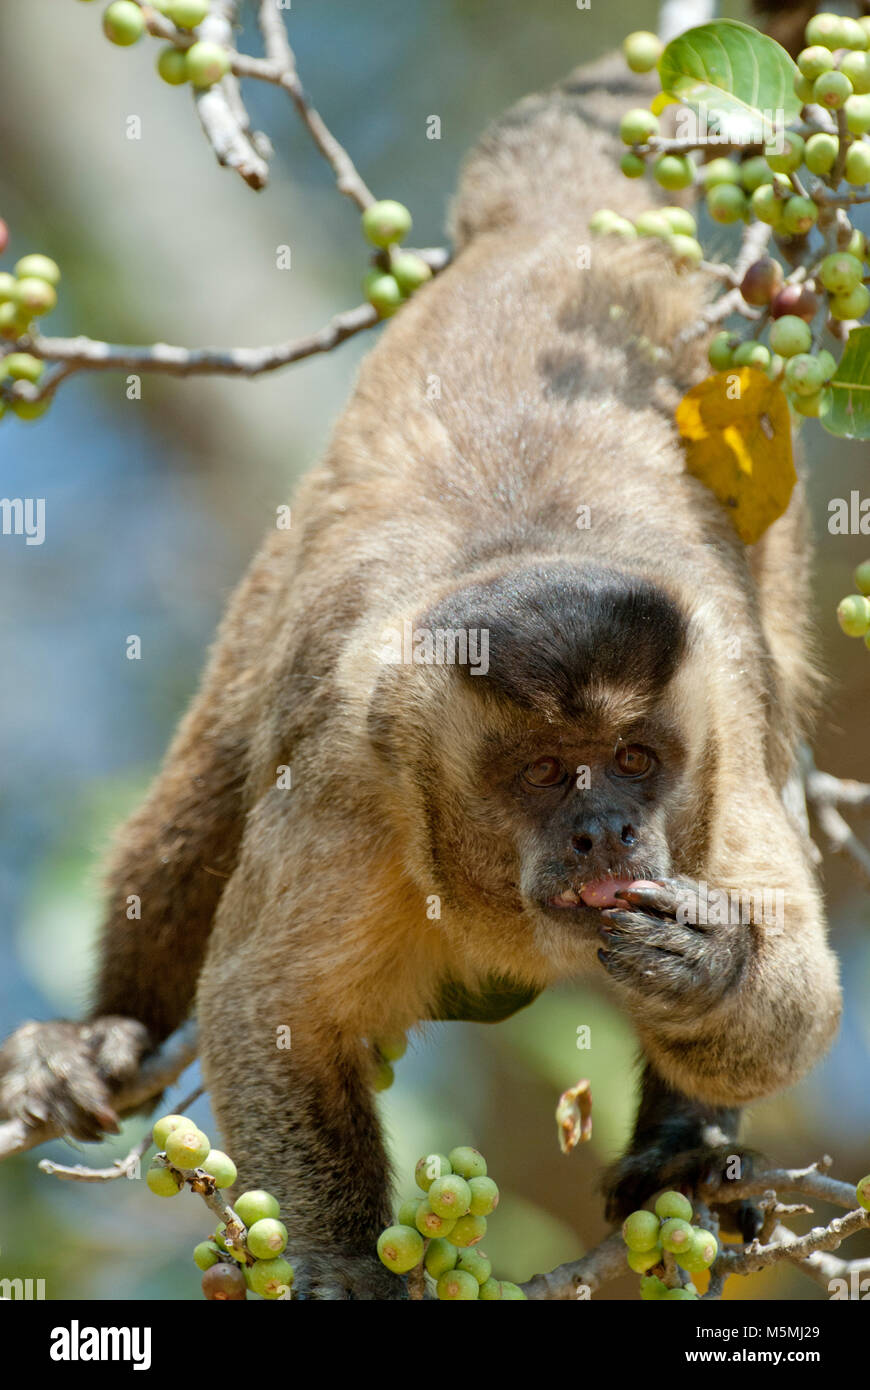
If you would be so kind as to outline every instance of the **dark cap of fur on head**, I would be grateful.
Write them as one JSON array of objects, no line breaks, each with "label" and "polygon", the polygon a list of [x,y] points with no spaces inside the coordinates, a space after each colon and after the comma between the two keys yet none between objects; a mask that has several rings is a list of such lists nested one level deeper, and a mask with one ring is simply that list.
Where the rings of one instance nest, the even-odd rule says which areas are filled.
[{"label": "dark cap of fur on head", "polygon": [[489,633],[489,672],[484,678],[468,677],[471,685],[501,694],[519,706],[553,717],[577,718],[597,711],[603,686],[628,687],[641,701],[654,698],[667,686],[679,663],[687,643],[687,619],[666,591],[644,578],[604,568],[556,564],[526,568],[455,591],[417,622],[421,627],[478,629]]}]

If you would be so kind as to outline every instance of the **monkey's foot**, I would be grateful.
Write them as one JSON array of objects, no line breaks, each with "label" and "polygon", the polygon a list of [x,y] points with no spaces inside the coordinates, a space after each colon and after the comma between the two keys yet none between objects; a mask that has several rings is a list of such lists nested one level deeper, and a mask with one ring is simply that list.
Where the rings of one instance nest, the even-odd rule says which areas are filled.
[{"label": "monkey's foot", "polygon": [[0,1048],[0,1117],[21,1120],[27,1124],[55,1123],[63,1133],[80,1140],[97,1140],[106,1132],[118,1132],[121,1124],[112,1106],[112,1092],[138,1071],[139,1062],[151,1043],[147,1029],[136,1020],[118,1016],[109,1016],[87,1023],[60,1021],[40,1023],[28,1022],[15,1031]]},{"label": "monkey's foot", "polygon": [[292,1257],[295,1276],[293,1287],[294,1298],[308,1301],[347,1300],[356,1301],[390,1301],[408,1299],[408,1294],[404,1279],[390,1272],[375,1255],[361,1255],[357,1252],[350,1253],[337,1249],[329,1251],[306,1252]]},{"label": "monkey's foot", "polygon": [[706,920],[705,905],[699,901],[698,885],[689,880],[673,879],[618,890],[624,906],[604,908],[600,932],[604,945],[598,956],[615,982],[644,995],[648,1001],[658,1001],[672,1016],[699,1016],[715,1004],[734,985],[743,966],[749,946],[746,926],[712,923]]},{"label": "monkey's foot", "polygon": [[744,1241],[750,1241],[758,1235],[762,1225],[762,1213],[756,1204],[748,1200],[729,1202],[726,1195],[729,1181],[747,1180],[761,1161],[761,1155],[738,1145],[703,1146],[675,1153],[664,1139],[641,1150],[625,1154],[607,1173],[603,1186],[606,1198],[606,1213],[608,1220],[617,1223],[642,1206],[654,1194],[664,1189],[680,1190],[690,1197],[700,1188],[715,1188],[721,1193],[712,1204],[725,1230],[738,1233]]}]

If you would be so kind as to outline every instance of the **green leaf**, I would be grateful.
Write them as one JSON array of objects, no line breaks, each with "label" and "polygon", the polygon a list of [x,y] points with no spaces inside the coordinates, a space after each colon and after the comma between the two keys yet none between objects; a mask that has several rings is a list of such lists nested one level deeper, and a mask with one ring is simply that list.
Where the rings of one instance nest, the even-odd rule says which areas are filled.
[{"label": "green leaf", "polygon": [[770,126],[788,125],[798,119],[801,105],[793,86],[797,68],[786,51],[772,39],[739,21],[721,20],[690,29],[667,45],[658,66],[663,91],[680,100],[697,114],[705,113],[708,126],[718,123],[719,132],[737,143],[763,138],[762,117],[770,138]]},{"label": "green leaf", "polygon": [[861,327],[851,332],[843,355],[828,389],[825,393],[820,414],[820,421],[828,432],[840,438],[870,439],[870,327]]}]

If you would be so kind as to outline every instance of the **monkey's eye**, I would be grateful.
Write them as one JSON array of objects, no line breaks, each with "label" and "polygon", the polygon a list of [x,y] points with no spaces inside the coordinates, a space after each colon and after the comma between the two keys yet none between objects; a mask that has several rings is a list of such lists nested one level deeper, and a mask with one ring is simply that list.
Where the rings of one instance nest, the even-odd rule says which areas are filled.
[{"label": "monkey's eye", "polygon": [[526,767],[523,776],[525,781],[534,787],[552,787],[562,781],[565,775],[565,770],[560,760],[554,757],[549,756],[540,759]]},{"label": "monkey's eye", "polygon": [[648,750],[640,745],[633,744],[620,746],[616,751],[614,757],[615,770],[619,776],[630,778],[642,778],[650,772],[654,763],[653,757]]}]

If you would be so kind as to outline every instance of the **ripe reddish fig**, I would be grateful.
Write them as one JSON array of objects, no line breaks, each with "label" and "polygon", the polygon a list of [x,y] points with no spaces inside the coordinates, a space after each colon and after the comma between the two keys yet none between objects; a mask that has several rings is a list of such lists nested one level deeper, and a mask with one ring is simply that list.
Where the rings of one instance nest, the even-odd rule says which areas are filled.
[{"label": "ripe reddish fig", "polygon": [[817,296],[804,285],[787,285],[774,296],[770,311],[773,318],[779,318],[786,315],[794,315],[810,323],[818,311],[819,303]]},{"label": "ripe reddish fig", "polygon": [[242,1270],[225,1262],[213,1264],[203,1275],[202,1288],[205,1298],[210,1301],[244,1301],[247,1296],[247,1285]]},{"label": "ripe reddish fig", "polygon": [[740,286],[742,296],[748,304],[758,307],[765,307],[781,289],[783,281],[783,271],[779,262],[769,257],[762,257],[749,267]]}]

